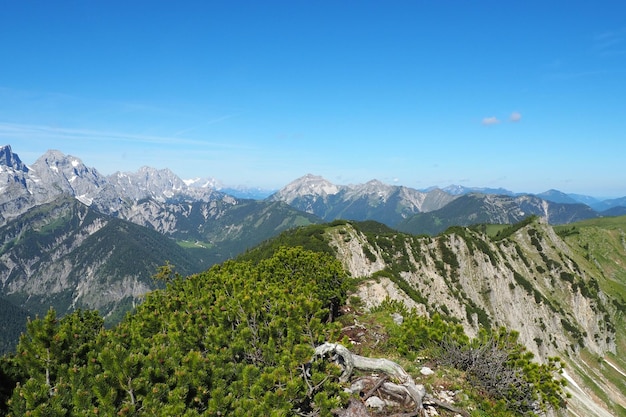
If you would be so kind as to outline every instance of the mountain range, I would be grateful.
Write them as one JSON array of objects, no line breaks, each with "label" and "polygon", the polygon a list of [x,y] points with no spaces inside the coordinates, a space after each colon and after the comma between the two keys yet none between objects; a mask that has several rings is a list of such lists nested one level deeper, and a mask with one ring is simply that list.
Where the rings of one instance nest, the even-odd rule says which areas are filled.
[{"label": "mountain range", "polygon": [[[482,198],[496,195],[506,206],[525,206],[529,214],[543,215],[548,213],[544,202],[576,206],[570,212],[582,211],[578,214],[554,216],[548,218],[551,223],[564,223],[577,218],[587,218],[599,215],[618,215],[626,213],[626,197],[601,201],[589,196],[563,193],[557,190],[549,190],[540,194],[516,194],[505,189],[471,188],[456,186],[418,190],[403,186],[388,185],[376,180],[354,185],[336,185],[321,177],[309,174],[295,180],[268,196],[266,190],[225,188],[214,178],[182,179],[168,169],[142,167],[136,172],[117,172],[107,176],[100,174],[97,169],[85,166],[79,158],[50,149],[31,166],[26,166],[7,144],[0,149],[0,225],[39,204],[51,201],[61,195],[69,195],[103,213],[145,225],[150,225],[158,231],[165,232],[166,225],[157,225],[156,220],[146,213],[138,214],[136,208],[148,199],[160,205],[174,202],[218,202],[233,205],[244,199],[253,199],[266,202],[283,202],[298,210],[312,214],[326,222],[339,218],[355,220],[375,220],[394,227],[415,215],[436,211],[463,195],[474,194]],[[531,195],[534,199],[533,206],[545,205],[541,208],[530,208]],[[489,204],[495,206],[494,197],[489,197]],[[559,207],[558,211],[567,211]]]},{"label": "mountain range", "polygon": [[289,228],[320,222],[315,216],[297,210],[284,203],[236,198],[208,187],[190,187],[170,171],[144,167],[135,173],[117,173],[105,177],[95,169],[87,167],[77,158],[54,151],[47,152],[31,166],[26,166],[9,146],[0,148],[0,296],[5,303],[10,303],[33,314],[43,314],[52,305],[61,315],[77,308],[98,309],[113,323],[155,286],[152,276],[160,265],[171,262],[179,274],[191,274],[228,259]]},{"label": "mountain range", "polygon": [[[552,189],[539,195],[515,194],[503,189],[451,187],[422,190],[386,184],[376,180],[356,185],[337,185],[319,176],[307,174],[263,199],[242,198],[227,193],[219,181],[210,178],[182,179],[168,169],[141,168],[136,172],[116,172],[106,177],[76,157],[51,149],[27,167],[8,144],[0,148],[0,297],[35,314],[42,314],[50,304],[62,313],[77,308],[97,308],[113,321],[138,301],[142,294],[155,287],[150,275],[166,261],[172,262],[181,274],[191,274],[233,257],[290,228],[342,219],[360,221],[373,220],[406,233],[436,235],[451,226],[464,226],[479,223],[515,223],[530,215],[540,216],[551,224],[562,224],[611,214],[626,214],[626,198],[601,201],[586,196],[568,195]],[[238,195],[249,195],[255,191],[239,190]],[[110,291],[100,291],[103,279]]]},{"label": "mountain range", "polygon": [[[418,190],[402,186],[388,185],[376,180],[356,185],[337,185],[319,176],[309,174],[295,180],[263,199],[240,198],[224,192],[225,188],[216,180],[210,178],[183,180],[168,169],[141,168],[136,172],[117,172],[107,176],[86,165],[77,157],[51,149],[28,167],[8,145],[0,149],[0,297],[35,314],[42,314],[50,304],[62,312],[77,308],[99,308],[112,320],[139,300],[140,295],[155,287],[150,275],[168,260],[183,274],[199,272],[214,264],[229,259],[286,230],[296,227],[342,219],[360,221],[373,220],[407,233],[436,235],[451,226],[464,226],[479,223],[515,223],[530,215],[540,216],[551,224],[562,224],[612,214],[626,214],[626,198],[600,201],[585,196],[567,195],[553,189],[539,195],[515,194],[503,189],[479,189],[456,186]],[[109,280],[107,286],[118,290],[100,291],[98,281]]]},{"label": "mountain range", "polygon": [[376,180],[356,185],[336,185],[317,175],[305,175],[264,199],[241,198],[224,192],[224,188],[211,179],[183,180],[170,171],[144,167],[133,173],[116,173],[106,176],[83,164],[79,158],[50,150],[29,167],[8,146],[0,147],[0,313],[3,319],[0,349],[11,351],[23,326],[25,316],[44,315],[51,305],[61,316],[77,309],[98,309],[111,326],[143,299],[145,293],[160,286],[152,277],[164,265],[173,265],[176,274],[191,275],[231,258],[253,257],[274,245],[305,246],[332,253],[356,281],[355,297],[371,308],[389,298],[428,315],[437,314],[463,326],[468,335],[476,335],[480,328],[493,328],[504,325],[519,332],[521,341],[540,358],[561,354],[570,367],[572,403],[579,414],[597,416],[626,415],[623,374],[626,368],[623,313],[626,303],[623,233],[625,220],[618,216],[614,225],[608,215],[626,213],[626,198],[602,201],[552,190],[538,195],[512,193],[501,189],[435,188],[424,190],[388,185]]}]

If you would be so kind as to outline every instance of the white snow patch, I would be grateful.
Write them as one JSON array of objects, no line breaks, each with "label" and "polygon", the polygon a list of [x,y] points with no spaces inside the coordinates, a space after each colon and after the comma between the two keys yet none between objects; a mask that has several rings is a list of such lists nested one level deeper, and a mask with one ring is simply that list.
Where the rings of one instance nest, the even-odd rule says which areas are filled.
[{"label": "white snow patch", "polygon": [[72,166],[75,167],[79,166],[80,164],[81,163],[77,160],[72,160],[71,163]]},{"label": "white snow patch", "polygon": [[76,196],[75,197],[76,199],[82,203],[88,206],[92,205],[93,199],[83,194],[84,195]]}]

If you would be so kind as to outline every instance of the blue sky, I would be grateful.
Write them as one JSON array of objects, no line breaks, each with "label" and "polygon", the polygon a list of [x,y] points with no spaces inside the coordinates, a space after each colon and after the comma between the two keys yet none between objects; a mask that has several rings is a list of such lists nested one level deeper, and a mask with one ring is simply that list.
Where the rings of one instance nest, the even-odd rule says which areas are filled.
[{"label": "blue sky", "polygon": [[450,185],[502,187],[518,192],[540,192],[553,188],[566,192],[606,197],[626,197],[626,3],[619,1],[518,2],[494,1],[146,1],[132,0],[22,1],[0,0],[0,144],[8,144],[29,164],[50,148],[76,156],[105,175],[118,171],[135,171],[144,165],[171,169],[182,178],[214,177],[226,184],[279,188],[307,173],[318,174],[337,184],[363,183],[371,179],[416,188]]}]

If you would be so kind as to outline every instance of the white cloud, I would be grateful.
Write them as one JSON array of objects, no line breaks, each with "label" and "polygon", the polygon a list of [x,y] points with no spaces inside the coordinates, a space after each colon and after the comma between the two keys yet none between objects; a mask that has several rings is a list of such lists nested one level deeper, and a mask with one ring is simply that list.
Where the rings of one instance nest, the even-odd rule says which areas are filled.
[{"label": "white cloud", "polygon": [[520,121],[522,117],[521,113],[517,112],[518,111],[513,111],[510,116],[509,119],[509,121],[514,122],[518,122]]},{"label": "white cloud", "polygon": [[487,117],[483,118],[482,123],[483,125],[487,126],[496,124],[500,123],[500,120],[496,118],[498,117],[492,116],[491,117]]}]

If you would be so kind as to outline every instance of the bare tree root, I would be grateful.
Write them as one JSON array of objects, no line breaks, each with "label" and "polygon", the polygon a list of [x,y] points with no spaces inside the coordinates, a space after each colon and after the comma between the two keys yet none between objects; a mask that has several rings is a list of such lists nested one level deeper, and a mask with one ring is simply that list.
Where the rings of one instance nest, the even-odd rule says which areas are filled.
[{"label": "bare tree root", "polygon": [[[318,358],[329,357],[339,365],[343,371],[340,377],[340,382],[349,382],[355,370],[365,372],[382,373],[382,376],[365,376],[354,380],[350,389],[351,393],[365,392],[361,399],[365,401],[376,393],[379,398],[386,398],[389,404],[407,407],[413,406],[411,412],[395,414],[392,416],[399,417],[428,416],[424,407],[424,402],[456,413],[465,417],[469,417],[469,413],[437,399],[427,394],[423,385],[415,383],[413,379],[399,364],[385,358],[370,358],[355,354],[341,344],[326,342],[315,349],[313,360]],[[352,399],[348,407],[344,410],[339,410],[335,413],[341,417],[369,417],[370,415],[362,402]],[[371,387],[366,391],[366,387]]]},{"label": "bare tree root", "polygon": [[[398,364],[385,358],[370,358],[354,354],[341,344],[327,342],[315,348],[314,358],[323,357],[329,355],[342,367],[343,372],[340,378],[340,382],[348,382],[352,374],[355,369],[361,371],[383,373],[400,383],[396,383],[384,380],[380,383],[377,389],[390,397],[403,400],[401,402],[407,405],[413,402],[416,411],[420,412],[423,408],[423,399],[426,394],[424,386],[420,384],[416,384],[412,377]],[[356,389],[360,391],[361,387]]]}]

